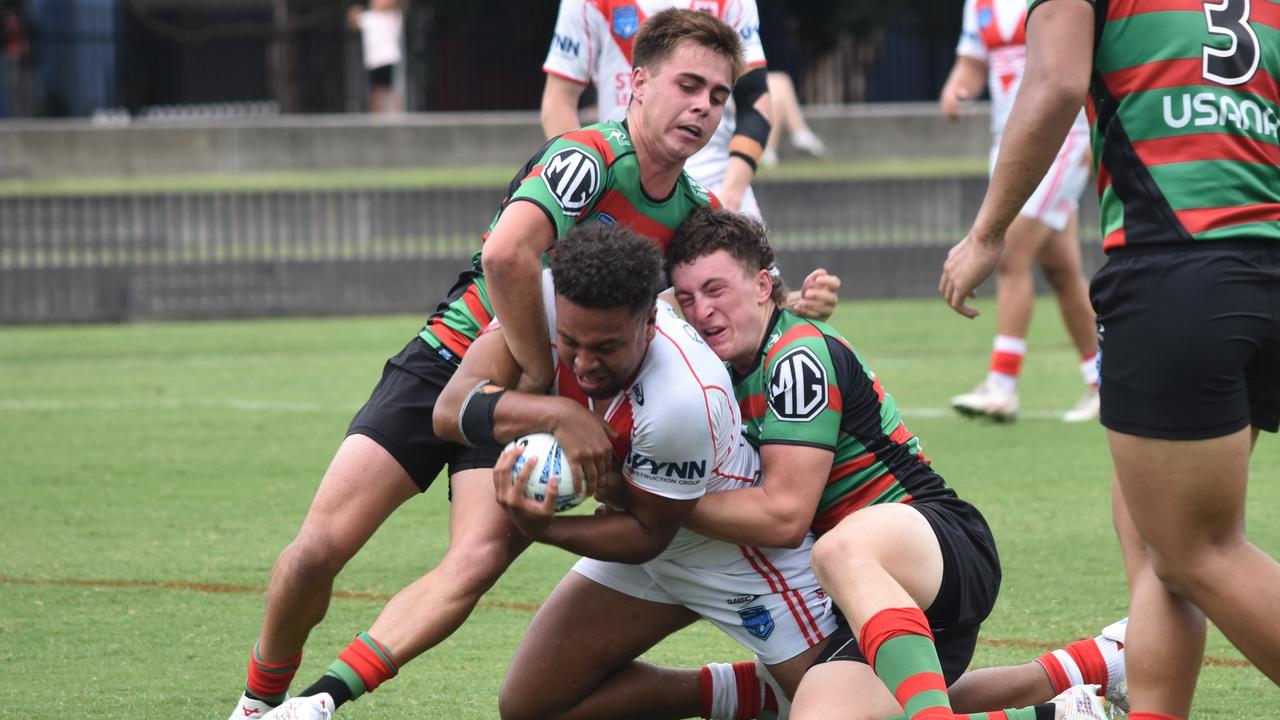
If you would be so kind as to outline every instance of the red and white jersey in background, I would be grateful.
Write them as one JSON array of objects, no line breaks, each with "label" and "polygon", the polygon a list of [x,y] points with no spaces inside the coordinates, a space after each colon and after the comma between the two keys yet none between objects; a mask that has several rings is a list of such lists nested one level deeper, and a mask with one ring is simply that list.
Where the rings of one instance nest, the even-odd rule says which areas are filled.
[{"label": "red and white jersey in background", "polygon": [[[965,0],[962,31],[956,54],[986,62],[988,69],[988,84],[992,105],[992,133],[998,136],[1003,132],[1025,69],[1026,58],[1025,29],[1027,4],[1026,0]],[[1088,133],[1087,120],[1082,109],[1071,129],[1072,133]]]},{"label": "red and white jersey in background", "polygon": [[[599,120],[624,120],[631,93],[632,51],[636,34],[644,19],[662,10],[676,7],[711,13],[738,32],[743,44],[748,70],[765,65],[765,57],[759,34],[759,15],[755,0],[561,0],[554,37],[543,67],[544,71],[583,85],[593,83],[596,89]],[[735,129],[735,115],[730,105],[715,134],[704,148],[687,161],[685,168],[693,178],[714,191],[722,185],[728,157],[729,143]]]}]

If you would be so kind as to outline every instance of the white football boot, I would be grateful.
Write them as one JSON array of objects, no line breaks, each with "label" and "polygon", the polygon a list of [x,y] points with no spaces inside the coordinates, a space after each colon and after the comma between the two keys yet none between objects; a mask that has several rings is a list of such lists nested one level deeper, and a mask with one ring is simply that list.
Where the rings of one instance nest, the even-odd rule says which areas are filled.
[{"label": "white football boot", "polygon": [[772,690],[779,707],[777,711],[765,710],[759,714],[759,720],[788,720],[790,711],[791,701],[781,687],[777,680],[773,677],[764,663],[757,658],[755,667],[757,678],[766,683]]},{"label": "white football boot", "polygon": [[259,720],[276,707],[263,701],[253,698],[246,694],[242,694],[236,707],[230,716],[228,720]]},{"label": "white football boot", "polygon": [[1097,388],[1091,388],[1080,399],[1073,408],[1064,413],[1063,420],[1068,423],[1079,423],[1095,421],[1100,417],[1100,396]]},{"label": "white football boot", "polygon": [[331,720],[334,712],[334,705],[332,696],[327,693],[321,693],[315,696],[293,697],[263,716],[263,720]]},{"label": "white football boot", "polygon": [[1052,702],[1055,706],[1055,720],[1109,720],[1106,711],[1097,693],[1099,686],[1095,685],[1077,685],[1068,689],[1054,698]]},{"label": "white football boot", "polygon": [[985,381],[971,392],[956,396],[951,399],[952,407],[961,414],[970,417],[985,417],[1000,422],[1013,422],[1017,417],[1019,405],[1017,391],[1003,391],[993,383]]},{"label": "white football boot", "polygon": [[[1106,698],[1110,705],[1113,718],[1126,717],[1130,707],[1127,691],[1127,681],[1123,659],[1121,656],[1117,677],[1109,679]],[[1126,617],[1108,626],[1101,631],[1102,636],[1121,645],[1121,653],[1125,652],[1123,646],[1129,617]]]},{"label": "white football boot", "polygon": [[826,156],[828,152],[824,142],[815,134],[810,130],[806,128],[796,132],[791,135],[790,139],[792,146],[798,150],[815,158],[822,158]]}]

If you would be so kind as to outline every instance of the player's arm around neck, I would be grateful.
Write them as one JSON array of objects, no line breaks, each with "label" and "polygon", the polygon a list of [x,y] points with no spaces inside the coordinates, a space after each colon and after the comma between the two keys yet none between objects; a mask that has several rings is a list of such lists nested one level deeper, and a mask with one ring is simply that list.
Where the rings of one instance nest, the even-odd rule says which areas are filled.
[{"label": "player's arm around neck", "polygon": [[1004,234],[1051,165],[1086,97],[1092,72],[1094,13],[1093,5],[1085,0],[1047,0],[1032,8],[1027,25],[1027,59],[1025,72],[1005,130],[989,188],[974,224],[972,234],[976,241],[995,247],[1002,243]]},{"label": "player's arm around neck", "polygon": [[552,370],[549,335],[542,301],[541,282],[541,256],[555,241],[555,229],[541,208],[529,202],[515,201],[506,208],[482,248],[482,262],[490,299],[496,316],[501,319],[511,353],[522,370],[522,377],[517,387],[523,390],[543,390],[551,384]]},{"label": "player's arm around neck", "polygon": [[760,447],[763,481],[760,486],[738,490],[709,493],[700,500],[686,523],[689,528],[707,536],[734,543],[766,547],[797,547],[802,544],[815,516],[820,497],[831,469],[834,453],[830,450],[804,445],[770,443]]}]

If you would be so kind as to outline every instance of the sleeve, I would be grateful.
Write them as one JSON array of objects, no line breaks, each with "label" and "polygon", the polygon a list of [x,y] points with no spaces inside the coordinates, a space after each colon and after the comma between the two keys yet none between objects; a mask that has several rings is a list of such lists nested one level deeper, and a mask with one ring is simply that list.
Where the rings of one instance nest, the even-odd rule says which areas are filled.
[{"label": "sleeve", "polygon": [[[1047,0],[1028,0],[1027,4],[1028,4],[1027,14],[1030,15],[1031,11],[1042,5]],[[1096,8],[1096,4],[1095,0],[1083,0],[1085,1]]]},{"label": "sleeve", "polygon": [[587,15],[586,0],[561,0],[552,41],[542,71],[582,84],[588,83],[591,77],[593,45],[590,34],[591,30]]},{"label": "sleeve", "polygon": [[975,0],[966,0],[963,11],[962,30],[956,50],[958,56],[969,57],[986,62],[988,58],[988,50],[982,38]]},{"label": "sleeve", "polygon": [[519,201],[533,202],[545,212],[555,227],[556,238],[563,237],[568,230],[586,216],[603,194],[612,152],[603,136],[597,130],[581,129],[563,135],[547,145],[541,156],[534,162],[530,171],[518,184],[510,196],[509,203]]},{"label": "sleeve", "polygon": [[[707,480],[716,465],[716,441],[712,426],[721,419],[718,415],[724,408],[714,407],[706,392],[699,388],[690,392],[689,388],[667,388],[662,392],[654,393],[659,389],[644,385],[645,391],[653,396],[645,398],[645,405],[633,408],[637,415],[633,418],[632,444],[622,465],[622,476],[632,485],[646,492],[677,500],[695,499],[705,494]],[[661,412],[638,412],[650,408],[661,408]]]},{"label": "sleeve", "polygon": [[738,0],[732,10],[732,16],[725,18],[726,23],[738,32],[743,45],[746,68],[751,69],[766,66],[766,58],[761,38],[759,12],[756,0]]},{"label": "sleeve", "polygon": [[763,419],[760,434],[760,443],[804,445],[835,450],[840,433],[844,400],[825,336],[820,333],[813,333],[793,340],[781,347],[770,350],[766,361],[763,390],[768,408]]}]

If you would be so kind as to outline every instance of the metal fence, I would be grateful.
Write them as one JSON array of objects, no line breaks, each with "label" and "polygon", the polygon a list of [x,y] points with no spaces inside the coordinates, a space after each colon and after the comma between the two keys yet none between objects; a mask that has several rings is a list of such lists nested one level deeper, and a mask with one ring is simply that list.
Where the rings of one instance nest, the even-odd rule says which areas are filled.
[{"label": "metal fence", "polygon": [[[20,323],[416,311],[431,307],[466,265],[503,194],[500,188],[376,189],[0,197],[0,323]],[[932,292],[945,250],[965,233],[985,189],[984,177],[760,182],[755,188],[770,225],[770,236],[789,275],[821,264],[845,276],[847,297],[924,295]],[[1086,202],[1082,220],[1090,267],[1098,264],[1096,203]]]}]

